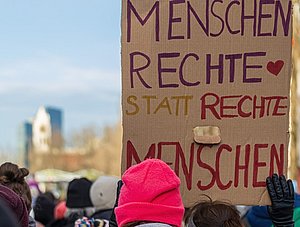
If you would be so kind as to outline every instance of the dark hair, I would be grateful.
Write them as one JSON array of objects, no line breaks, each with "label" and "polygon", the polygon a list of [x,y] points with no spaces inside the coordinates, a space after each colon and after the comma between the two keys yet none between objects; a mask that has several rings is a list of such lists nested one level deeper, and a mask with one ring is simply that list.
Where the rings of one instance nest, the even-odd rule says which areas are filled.
[{"label": "dark hair", "polygon": [[50,191],[46,191],[46,192],[42,194],[54,203],[56,203],[56,198],[54,194]]},{"label": "dark hair", "polygon": [[0,184],[4,185],[12,190],[22,198],[25,202],[27,209],[28,213],[30,212],[32,199],[30,189],[28,185],[25,180],[25,178],[29,173],[28,169],[24,168],[19,168],[18,165],[8,162],[6,162],[0,166]]},{"label": "dark hair", "polygon": [[187,213],[185,217],[185,221],[186,225],[191,226],[192,221],[195,227],[243,227],[238,210],[232,205],[228,203],[219,201],[212,201],[209,197],[209,201],[203,201],[198,203],[187,211]]},{"label": "dark hair", "polygon": [[39,222],[45,226],[49,223],[54,219],[54,211],[55,205],[53,201],[44,194],[42,194],[38,196],[35,202],[33,209],[35,220]]}]

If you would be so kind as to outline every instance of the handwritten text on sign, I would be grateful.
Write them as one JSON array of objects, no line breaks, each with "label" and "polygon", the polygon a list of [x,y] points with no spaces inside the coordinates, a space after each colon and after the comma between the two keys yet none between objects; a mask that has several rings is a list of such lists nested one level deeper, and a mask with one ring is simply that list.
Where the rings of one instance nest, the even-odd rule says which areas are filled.
[{"label": "handwritten text on sign", "polygon": [[[287,0],[206,0],[202,1],[190,0],[175,0],[153,1],[123,0],[122,26],[123,122],[124,129],[123,152],[123,170],[146,158],[159,158],[169,163],[185,184],[182,187],[187,205],[204,192],[216,200],[222,190],[222,199],[228,199],[234,203],[251,204],[265,204],[268,198],[263,194],[265,177],[275,172],[286,173],[288,135],[290,59],[291,39],[292,2]],[[193,142],[192,129],[199,126],[214,125],[220,127],[222,143],[214,146],[198,145]],[[233,194],[244,188],[251,189],[251,198],[234,198]]]}]

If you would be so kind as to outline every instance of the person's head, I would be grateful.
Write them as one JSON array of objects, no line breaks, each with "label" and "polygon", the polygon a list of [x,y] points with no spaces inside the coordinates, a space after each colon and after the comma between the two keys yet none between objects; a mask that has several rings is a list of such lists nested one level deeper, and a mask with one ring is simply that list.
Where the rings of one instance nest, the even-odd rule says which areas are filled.
[{"label": "person's head", "polygon": [[94,212],[93,204],[92,204],[89,193],[91,188],[92,182],[86,178],[81,178],[79,179],[75,179],[73,180],[69,183],[67,191],[66,204],[67,209],[65,215],[66,217],[71,218],[69,217],[76,218],[80,218],[84,216],[89,216],[93,214]]},{"label": "person's head", "polygon": [[210,199],[207,201],[203,201],[196,204],[196,205],[189,209],[185,218],[185,222],[187,227],[243,227],[238,210],[231,204],[219,201],[213,201]]},{"label": "person's head", "polygon": [[20,227],[28,227],[29,220],[28,217],[29,216],[28,213],[24,200],[12,190],[6,186],[0,185],[0,199],[6,207],[7,207],[13,212],[14,216]]},{"label": "person's head", "polygon": [[30,189],[28,185],[25,180],[25,178],[29,173],[28,169],[24,168],[19,168],[18,165],[8,162],[6,162],[0,166],[0,184],[4,185],[12,190],[21,197],[22,197],[26,204],[26,205],[28,212],[30,212],[32,199]]},{"label": "person's head", "polygon": [[57,199],[56,198],[54,194],[50,191],[46,191],[46,192],[42,194],[45,196],[55,204],[56,204]]},{"label": "person's head", "polygon": [[91,207],[93,206],[89,194],[92,183],[91,181],[86,178],[82,178],[78,179],[75,179],[70,182],[68,186],[67,192],[66,205],[69,208],[82,208]]},{"label": "person's head", "polygon": [[90,191],[90,197],[94,207],[98,210],[104,210],[113,209],[116,198],[117,186],[117,182],[120,180],[116,177],[110,176],[100,176],[92,185]]},{"label": "person's head", "polygon": [[154,159],[149,159],[129,168],[122,176],[123,185],[119,196],[118,205],[115,209],[116,219],[119,227],[132,226],[133,222],[135,226],[146,223],[157,223],[166,224],[179,227],[181,225],[184,212],[184,208],[180,192],[180,180],[175,173],[167,164],[160,160]]},{"label": "person's head", "polygon": [[42,194],[37,197],[36,202],[33,208],[35,220],[46,226],[49,223],[53,220],[54,220],[54,211],[55,205],[53,201],[49,198],[48,199],[47,195]]}]

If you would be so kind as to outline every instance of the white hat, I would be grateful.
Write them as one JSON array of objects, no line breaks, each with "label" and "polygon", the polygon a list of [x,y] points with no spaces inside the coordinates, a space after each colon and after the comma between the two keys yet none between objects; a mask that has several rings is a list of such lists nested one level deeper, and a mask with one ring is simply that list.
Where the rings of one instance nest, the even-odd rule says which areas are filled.
[{"label": "white hat", "polygon": [[113,209],[115,202],[116,198],[117,186],[117,182],[120,180],[116,177],[110,176],[101,176],[93,183],[90,189],[90,196],[93,206],[97,209],[95,210],[100,210]]}]

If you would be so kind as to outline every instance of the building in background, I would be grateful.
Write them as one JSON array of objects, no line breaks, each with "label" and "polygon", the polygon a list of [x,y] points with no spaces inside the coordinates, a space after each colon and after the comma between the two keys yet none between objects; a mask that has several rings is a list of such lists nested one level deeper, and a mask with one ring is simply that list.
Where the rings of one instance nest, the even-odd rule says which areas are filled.
[{"label": "building in background", "polygon": [[19,161],[20,165],[26,166],[32,174],[38,171],[48,169],[58,169],[70,172],[81,170],[97,170],[104,174],[118,176],[121,171],[121,166],[122,134],[122,127],[120,122],[111,126],[107,126],[103,129],[91,126],[85,127],[72,134],[71,146],[65,147],[63,132],[63,111],[57,108],[41,106],[31,120],[23,123],[19,128],[19,144],[20,152]]},{"label": "building in background", "polygon": [[19,126],[18,135],[18,146],[21,158],[22,158],[24,162],[24,166],[28,168],[30,167],[29,164],[29,153],[31,152],[32,148],[32,121],[26,121]]},{"label": "building in background", "polygon": [[53,149],[59,149],[63,148],[63,133],[62,126],[63,122],[62,115],[62,110],[58,109],[59,108],[47,107],[41,106],[38,110],[34,118],[32,128],[32,135],[33,148],[35,152],[40,153],[46,153]]}]

